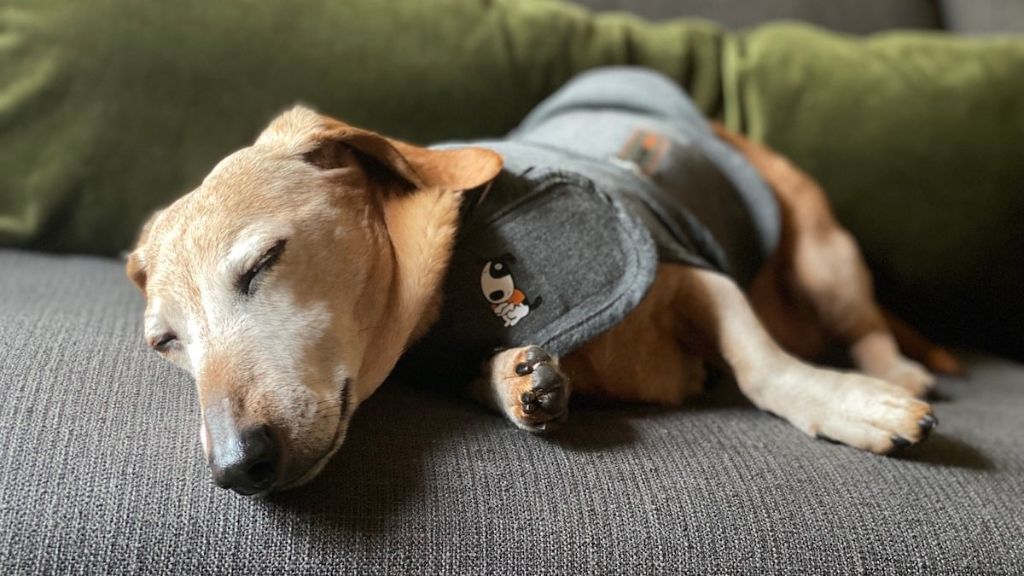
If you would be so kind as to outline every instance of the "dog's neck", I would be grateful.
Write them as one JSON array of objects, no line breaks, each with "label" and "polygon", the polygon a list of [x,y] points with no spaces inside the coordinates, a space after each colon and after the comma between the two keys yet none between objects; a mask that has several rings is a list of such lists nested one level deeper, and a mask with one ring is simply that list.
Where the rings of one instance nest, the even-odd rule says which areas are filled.
[{"label": "dog's neck", "polygon": [[458,229],[462,194],[442,189],[426,189],[400,198],[388,200],[383,207],[386,232],[390,240],[391,264],[387,271],[389,291],[386,300],[387,304],[372,340],[373,348],[372,354],[367,354],[357,379],[359,383],[359,400],[365,399],[384,381],[408,346],[426,333],[439,316],[443,283],[452,254]]}]

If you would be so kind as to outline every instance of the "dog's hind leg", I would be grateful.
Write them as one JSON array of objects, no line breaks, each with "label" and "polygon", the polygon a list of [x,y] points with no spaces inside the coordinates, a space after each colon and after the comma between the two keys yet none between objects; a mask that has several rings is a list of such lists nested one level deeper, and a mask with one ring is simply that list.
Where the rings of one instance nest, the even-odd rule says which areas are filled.
[{"label": "dog's hind leg", "polygon": [[527,346],[502,351],[492,356],[486,364],[480,377],[470,385],[470,393],[476,400],[506,416],[517,427],[532,432],[548,432],[566,419],[568,411],[568,401],[570,394],[569,381],[560,369],[558,359],[550,355],[540,346]]},{"label": "dog's hind leg", "polygon": [[728,278],[712,271],[677,265],[673,270],[677,292],[676,306],[686,333],[684,344],[691,350],[710,350],[709,359],[716,357],[724,362],[732,372],[742,392],[758,407],[782,417],[809,435],[823,437],[877,453],[886,453],[922,441],[936,423],[929,405],[915,398],[903,388],[870,376],[818,368],[805,363],[785,352],[766,331],[743,292]]},{"label": "dog's hind leg", "polygon": [[[752,286],[751,297],[772,332],[788,347],[800,353],[806,353],[807,334],[818,334],[816,345],[833,338],[848,347],[853,361],[865,373],[902,386],[916,395],[923,395],[934,385],[935,379],[921,364],[904,356],[904,352],[925,363],[931,370],[945,372],[958,371],[958,364],[949,352],[917,335],[909,326],[900,324],[900,334],[915,336],[897,339],[885,315],[874,299],[872,278],[854,239],[835,219],[823,190],[814,180],[775,152],[720,129],[718,134],[735,146],[751,161],[775,192],[783,215],[783,230],[779,248],[773,260]],[[792,348],[786,340],[789,334],[795,335]]]},{"label": "dog's hind leg", "polygon": [[798,226],[791,259],[791,268],[782,280],[790,284],[791,291],[802,297],[815,314],[818,321],[829,336],[848,347],[852,359],[859,369],[868,374],[902,386],[915,395],[923,396],[935,385],[935,379],[921,364],[904,356],[880,308],[874,300],[872,278],[851,235],[833,222],[825,222],[814,226],[808,225]]}]

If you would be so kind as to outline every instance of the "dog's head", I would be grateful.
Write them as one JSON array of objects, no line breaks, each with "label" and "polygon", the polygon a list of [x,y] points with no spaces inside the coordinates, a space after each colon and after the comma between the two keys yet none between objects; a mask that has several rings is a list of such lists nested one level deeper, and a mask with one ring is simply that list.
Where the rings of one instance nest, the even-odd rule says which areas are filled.
[{"label": "dog's head", "polygon": [[151,348],[195,377],[202,416],[201,443],[217,484],[250,495],[298,485],[315,476],[342,442],[353,410],[378,388],[411,338],[426,327],[457,227],[458,195],[454,193],[484,184],[499,172],[502,159],[491,151],[469,148],[434,151],[395,141],[297,107],[276,118],[253,145],[223,159],[199,187],[149,219],[127,264],[128,275],[146,295],[145,337]]}]

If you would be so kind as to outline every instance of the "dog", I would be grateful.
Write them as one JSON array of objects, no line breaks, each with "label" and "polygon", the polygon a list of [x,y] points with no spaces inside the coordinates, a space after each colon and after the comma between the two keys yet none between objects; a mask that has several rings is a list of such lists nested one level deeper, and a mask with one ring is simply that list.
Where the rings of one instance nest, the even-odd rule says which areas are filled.
[{"label": "dog", "polygon": [[[223,159],[196,189],[150,217],[127,261],[127,275],[146,296],[145,338],[153,350],[195,377],[201,411],[200,441],[216,484],[249,496],[302,485],[316,475],[342,443],[352,414],[402,362],[422,375],[435,373],[463,383],[466,392],[525,431],[547,433],[566,420],[570,393],[673,406],[701,392],[709,368],[729,373],[753,405],[788,421],[807,434],[884,455],[923,441],[937,421],[924,397],[935,384],[934,374],[960,371],[956,358],[880,308],[873,298],[872,279],[852,236],[838,224],[819,185],[780,155],[714,123],[694,119],[697,110],[672,82],[646,70],[617,69],[590,72],[540,106],[542,119],[584,119],[564,125],[529,118],[509,142],[469,143],[427,148],[379,135],[298,106],[276,117],[252,145]],[[554,149],[537,135],[547,129],[573,146],[605,145],[607,155],[560,151],[556,168],[535,176],[530,170],[544,162],[528,157],[526,169],[512,168],[520,147],[527,156]],[[683,206],[678,187],[658,185],[658,166],[667,166],[700,202],[711,203],[706,226],[693,216],[703,209]],[[836,342],[847,349],[857,372],[828,369],[807,363]],[[621,132],[648,100],[653,102],[638,131]],[[618,131],[613,139],[593,132],[605,120]],[[598,116],[576,118],[573,97]],[[658,197],[607,191],[639,187]],[[630,105],[601,107],[602,98],[625,99]]]}]

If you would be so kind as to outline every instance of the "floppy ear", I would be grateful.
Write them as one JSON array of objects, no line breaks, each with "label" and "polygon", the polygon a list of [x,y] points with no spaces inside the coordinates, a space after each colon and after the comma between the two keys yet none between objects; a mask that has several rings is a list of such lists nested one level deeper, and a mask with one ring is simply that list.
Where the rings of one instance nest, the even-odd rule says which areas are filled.
[{"label": "floppy ear", "polygon": [[146,293],[147,271],[145,256],[145,250],[152,225],[158,218],[162,210],[157,210],[147,221],[142,228],[134,250],[128,255],[126,265],[126,273],[128,277],[144,294]]},{"label": "floppy ear", "polygon": [[323,169],[342,168],[350,150],[370,158],[416,188],[440,188],[452,190],[468,190],[489,182],[501,171],[502,157],[491,150],[471,147],[441,150],[429,149],[379,135],[373,132],[354,127],[301,106],[296,106],[275,119],[259,137],[256,144],[271,145],[282,149],[286,154],[302,156],[306,161]]}]

